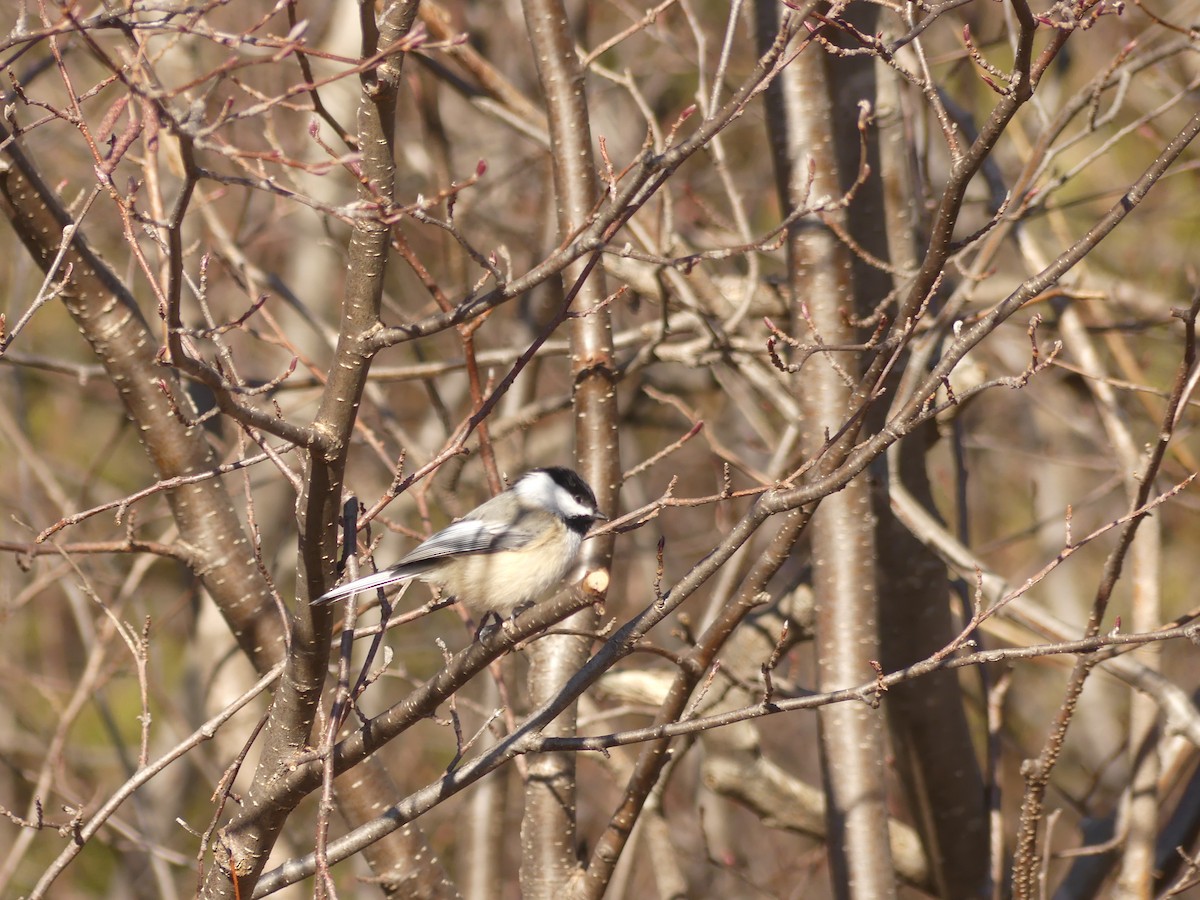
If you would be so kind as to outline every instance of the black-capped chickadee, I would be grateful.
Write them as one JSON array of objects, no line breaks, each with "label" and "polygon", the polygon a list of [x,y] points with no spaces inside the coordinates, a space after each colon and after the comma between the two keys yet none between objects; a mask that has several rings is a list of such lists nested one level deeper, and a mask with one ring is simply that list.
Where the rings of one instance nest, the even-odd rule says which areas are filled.
[{"label": "black-capped chickadee", "polygon": [[529,470],[507,489],[424,541],[393,566],[330,590],[312,602],[319,605],[362,591],[386,587],[415,577],[438,586],[476,613],[495,613],[504,618],[541,599],[564,579],[576,558],[584,535],[595,521],[607,518],[599,512],[593,490],[574,470],[557,466]]}]

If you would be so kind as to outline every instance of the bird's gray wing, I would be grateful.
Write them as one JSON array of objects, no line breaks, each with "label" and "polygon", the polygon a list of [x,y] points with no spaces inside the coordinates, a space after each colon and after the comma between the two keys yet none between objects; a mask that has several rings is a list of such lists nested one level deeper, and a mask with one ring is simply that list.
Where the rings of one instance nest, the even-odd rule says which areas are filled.
[{"label": "bird's gray wing", "polygon": [[342,597],[377,588],[382,588],[423,575],[443,559],[459,555],[494,552],[519,548],[533,539],[533,534],[515,522],[486,522],[476,518],[474,512],[437,532],[392,566],[377,573],[360,578],[330,590],[313,601],[313,605],[321,605]]},{"label": "bird's gray wing", "polygon": [[393,570],[417,568],[412,574],[418,574],[426,568],[426,564],[456,555],[494,552],[519,548],[529,542],[533,536],[530,532],[521,528],[518,523],[485,521],[469,516],[452,523],[423,542],[393,566]]}]

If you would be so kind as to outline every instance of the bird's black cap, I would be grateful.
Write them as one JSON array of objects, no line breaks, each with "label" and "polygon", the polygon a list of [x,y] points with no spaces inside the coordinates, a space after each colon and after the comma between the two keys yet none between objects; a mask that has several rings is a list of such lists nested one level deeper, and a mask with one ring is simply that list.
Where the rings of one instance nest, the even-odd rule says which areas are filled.
[{"label": "bird's black cap", "polygon": [[599,512],[596,498],[591,488],[583,478],[575,471],[569,468],[561,466],[551,466],[532,470],[544,473],[582,505],[593,511],[594,515],[587,517],[577,517],[585,530],[594,520],[608,518]]}]

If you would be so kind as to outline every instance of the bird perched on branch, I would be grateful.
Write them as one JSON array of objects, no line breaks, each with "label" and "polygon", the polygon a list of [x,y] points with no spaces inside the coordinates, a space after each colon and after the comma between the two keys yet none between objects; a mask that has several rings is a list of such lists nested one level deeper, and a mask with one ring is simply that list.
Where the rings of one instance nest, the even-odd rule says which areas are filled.
[{"label": "bird perched on branch", "polygon": [[554,466],[527,471],[507,489],[424,541],[391,567],[332,589],[314,600],[314,606],[371,589],[383,588],[415,578],[437,586],[477,614],[494,613],[504,618],[541,599],[562,582],[574,563],[584,536],[596,521],[608,518],[598,510],[594,492],[578,473],[566,467]]}]

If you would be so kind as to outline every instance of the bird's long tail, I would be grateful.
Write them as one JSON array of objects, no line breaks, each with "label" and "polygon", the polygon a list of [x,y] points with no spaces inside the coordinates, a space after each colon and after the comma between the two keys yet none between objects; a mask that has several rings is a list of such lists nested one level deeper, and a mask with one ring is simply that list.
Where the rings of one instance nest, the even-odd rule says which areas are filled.
[{"label": "bird's long tail", "polygon": [[362,577],[330,590],[312,601],[313,605],[324,605],[340,598],[361,592],[385,587],[411,579],[421,574],[424,567],[398,567],[394,566],[371,575]]}]

